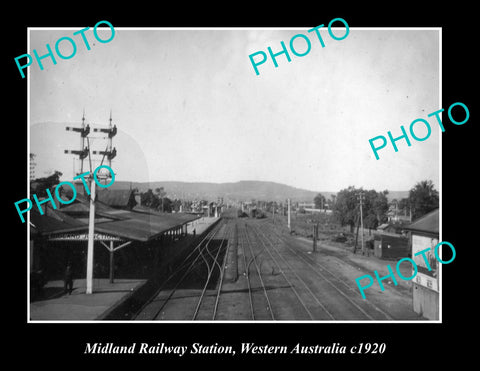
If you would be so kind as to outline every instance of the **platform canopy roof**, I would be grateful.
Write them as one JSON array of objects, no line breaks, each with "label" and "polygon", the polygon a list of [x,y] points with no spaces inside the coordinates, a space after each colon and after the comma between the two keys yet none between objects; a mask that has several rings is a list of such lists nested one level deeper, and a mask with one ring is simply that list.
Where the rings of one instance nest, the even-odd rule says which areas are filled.
[{"label": "platform canopy roof", "polygon": [[41,215],[37,208],[32,208],[30,212],[30,219],[31,233],[34,234],[48,235],[54,233],[62,233],[79,231],[84,230],[86,226],[85,223],[62,212],[55,210],[48,206],[44,211],[44,215]]},{"label": "platform canopy roof", "polygon": [[123,219],[103,222],[96,225],[95,230],[99,232],[110,234],[127,239],[141,241],[146,241],[153,239],[166,232],[177,228],[198,218],[196,215],[184,214],[160,214],[146,213],[134,211],[125,211],[121,214],[116,214],[123,217]]},{"label": "platform canopy roof", "polygon": [[[122,239],[138,241],[148,241],[154,239],[167,231],[172,230],[192,221],[199,218],[197,215],[177,213],[176,214],[148,212],[147,210],[137,211],[132,211],[116,209],[103,205],[99,202],[99,212],[96,214],[95,233],[102,233],[111,235]],[[88,229],[88,218],[76,218],[68,215],[68,209],[85,209],[85,205],[72,204],[70,208],[66,207],[59,210],[54,210],[49,206],[46,211],[45,215],[41,215],[34,207],[30,212],[30,221],[35,234],[52,237],[61,233],[84,232]]]}]

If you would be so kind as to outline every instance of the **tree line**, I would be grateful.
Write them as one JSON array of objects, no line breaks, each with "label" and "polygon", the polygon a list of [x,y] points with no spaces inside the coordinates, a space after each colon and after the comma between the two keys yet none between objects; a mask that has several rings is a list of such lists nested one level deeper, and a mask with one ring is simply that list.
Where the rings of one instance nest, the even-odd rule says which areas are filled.
[{"label": "tree line", "polygon": [[332,210],[335,218],[343,226],[349,225],[352,233],[354,229],[354,226],[359,224],[360,220],[360,194],[363,194],[362,209],[364,228],[375,229],[380,225],[388,221],[388,213],[390,205],[395,204],[397,209],[405,212],[412,216],[412,221],[439,207],[439,192],[435,189],[432,180],[424,180],[415,184],[409,191],[408,197],[398,200],[388,201],[388,190],[378,192],[374,190],[367,190],[351,186],[341,190],[334,196],[330,200],[326,200],[324,196],[319,193],[314,199],[316,209],[326,205]]},{"label": "tree line", "polygon": [[[179,211],[182,204],[182,200],[175,199],[173,200],[167,197],[166,198],[166,193],[163,187],[161,187],[154,190],[150,189],[140,194],[140,201],[141,205],[145,206],[154,210],[168,213],[175,212]],[[184,204],[183,206],[189,206]]]}]

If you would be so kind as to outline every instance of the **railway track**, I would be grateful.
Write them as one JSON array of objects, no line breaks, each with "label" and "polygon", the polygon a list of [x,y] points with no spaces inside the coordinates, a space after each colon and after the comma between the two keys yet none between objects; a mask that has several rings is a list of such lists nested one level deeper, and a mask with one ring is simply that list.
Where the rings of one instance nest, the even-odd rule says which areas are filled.
[{"label": "railway track", "polygon": [[[228,230],[223,236],[219,247],[212,253],[208,248],[199,252],[207,268],[207,276],[192,317],[192,320],[215,320],[222,289],[223,279],[225,271],[225,264],[228,253],[228,241],[233,231]],[[215,270],[218,270],[219,277],[219,281],[216,288],[211,295],[206,295],[207,289]],[[224,247],[226,250],[223,255],[223,260],[220,259],[220,253]],[[225,223],[224,228],[232,228]],[[210,263],[209,262],[209,257],[211,258]]]},{"label": "railway track", "polygon": [[[318,283],[325,283],[331,288],[329,291],[332,297],[339,298],[348,306],[357,310],[358,314],[351,319],[364,320],[392,320],[393,318],[387,313],[375,305],[362,299],[358,291],[346,284],[343,279],[334,273],[323,264],[313,259],[310,255],[296,249],[292,248],[290,243],[272,226],[258,230],[265,235],[265,230],[280,244],[284,247],[283,251],[293,257],[296,261],[304,263],[303,267],[308,267],[311,274],[319,279]],[[345,319],[336,314],[333,319]],[[345,306],[335,304],[335,308],[340,308]],[[329,300],[322,300],[327,304]],[[275,245],[270,241],[273,247]]]},{"label": "railway track", "polygon": [[[266,220],[259,221],[255,219],[224,218],[199,242],[159,287],[154,297],[138,313],[135,320],[177,320],[200,321],[228,320],[275,321],[291,320],[295,321],[378,320],[393,320],[391,316],[370,302],[366,301],[333,270],[299,248],[296,241],[288,236],[281,235],[277,228]],[[229,274],[226,283],[225,278],[227,269]],[[231,264],[233,255],[235,263]],[[231,262],[227,265],[228,256]]]},{"label": "railway track", "polygon": [[286,283],[288,288],[293,292],[295,298],[303,309],[305,313],[296,313],[296,319],[312,320],[321,319],[335,319],[334,317],[327,309],[304,280],[300,276],[284,256],[278,252],[274,244],[267,235],[256,226],[251,229],[256,235],[258,240],[263,246],[265,250],[283,278]]},{"label": "railway track", "polygon": [[[160,285],[152,299],[143,306],[136,316],[135,320],[163,320],[167,319],[198,320],[215,319],[221,288],[221,284],[213,294],[209,287],[215,274],[219,274],[223,282],[224,251],[229,233],[227,223],[221,221],[205,236],[175,269]],[[191,287],[193,281],[193,288],[185,289],[184,286]],[[193,308],[189,315],[187,308]],[[179,312],[179,305],[183,309]],[[176,318],[177,314],[181,318]]]},{"label": "railway track", "polygon": [[275,320],[275,317],[264,280],[263,280],[259,263],[259,257],[264,251],[264,250],[253,244],[247,232],[247,224],[245,223],[241,229],[242,238],[240,243],[243,251],[244,275],[247,282],[251,319],[254,320]]}]

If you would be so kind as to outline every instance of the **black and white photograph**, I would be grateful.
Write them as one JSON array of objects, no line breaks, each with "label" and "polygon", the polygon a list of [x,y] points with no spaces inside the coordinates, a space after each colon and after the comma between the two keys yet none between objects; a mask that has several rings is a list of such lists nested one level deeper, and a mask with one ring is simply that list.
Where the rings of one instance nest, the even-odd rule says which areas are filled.
[{"label": "black and white photograph", "polygon": [[44,70],[30,66],[29,159],[30,190],[40,201],[29,210],[30,244],[30,321],[436,321],[441,320],[441,271],[435,268],[435,287],[416,279],[417,264],[410,258],[417,234],[438,243],[441,208],[441,128],[435,118],[427,115],[440,109],[441,30],[437,28],[354,28],[341,18],[317,28],[166,28],[115,28],[109,21],[83,33],[86,43],[71,29],[30,29],[30,47],[40,52],[48,42],[59,55],[73,57],[53,63],[51,55],[40,60]]},{"label": "black and white photograph", "polygon": [[472,10],[461,4],[437,5],[427,11],[404,4],[362,5],[336,4],[279,4],[262,13],[259,4],[181,5],[181,11],[158,4],[75,6],[56,13],[33,5],[13,16],[5,46],[6,110],[4,160],[14,167],[4,173],[8,225],[4,230],[4,306],[8,325],[6,355],[29,366],[54,368],[107,365],[167,367],[165,361],[202,363],[253,361],[252,365],[299,367],[304,360],[321,369],[353,360],[356,367],[434,367],[447,360],[474,355],[464,330],[474,329],[475,293],[475,144],[474,58]]}]

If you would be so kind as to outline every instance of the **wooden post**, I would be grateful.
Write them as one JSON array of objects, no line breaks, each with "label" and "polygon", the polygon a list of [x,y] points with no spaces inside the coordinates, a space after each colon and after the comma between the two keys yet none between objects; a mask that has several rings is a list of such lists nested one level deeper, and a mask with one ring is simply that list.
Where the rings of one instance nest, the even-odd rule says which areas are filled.
[{"label": "wooden post", "polygon": [[357,225],[356,235],[355,239],[355,243],[353,251],[354,254],[356,254],[358,239],[358,235],[360,224],[359,226],[358,220],[358,216],[356,220],[357,221],[355,221]]},{"label": "wooden post", "polygon": [[361,236],[362,252],[363,256],[365,254],[364,241],[363,230],[364,232],[363,225],[363,194],[361,191],[360,196],[360,211],[361,229]]},{"label": "wooden post", "polygon": [[91,191],[90,198],[89,223],[88,241],[87,256],[87,263],[86,286],[86,294],[92,294],[93,288],[93,271],[94,249],[94,238],[95,200],[95,190],[96,186],[95,182],[93,178],[93,174],[91,174],[90,191]]},{"label": "wooden post", "polygon": [[290,216],[291,210],[291,203],[289,198],[287,201],[288,210],[288,214],[287,218],[288,228],[291,233],[291,214]]},{"label": "wooden post", "polygon": [[114,242],[112,241],[110,241],[109,253],[110,257],[110,266],[109,275],[110,283],[114,283]]}]

